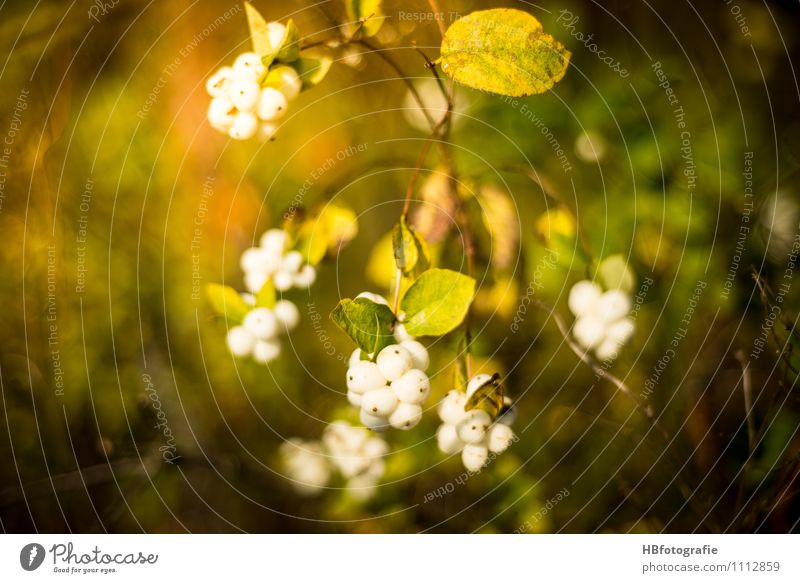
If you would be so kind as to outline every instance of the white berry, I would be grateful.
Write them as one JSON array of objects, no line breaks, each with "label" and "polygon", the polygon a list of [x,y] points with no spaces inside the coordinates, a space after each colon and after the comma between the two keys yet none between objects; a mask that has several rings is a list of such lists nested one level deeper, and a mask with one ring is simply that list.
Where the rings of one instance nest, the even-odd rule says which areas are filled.
[{"label": "white berry", "polygon": [[439,448],[443,453],[450,454],[458,453],[465,445],[458,436],[455,426],[444,422],[437,430],[437,443]]},{"label": "white berry", "polygon": [[253,348],[253,358],[257,361],[264,363],[267,363],[275,359],[280,355],[281,349],[280,343],[274,340],[257,340]]},{"label": "white berry", "polygon": [[262,236],[260,240],[260,246],[267,251],[279,257],[282,255],[287,242],[288,236],[286,232],[280,229],[268,229]]},{"label": "white berry", "polygon": [[207,115],[209,123],[216,129],[227,132],[234,123],[236,119],[236,112],[233,104],[227,97],[216,97],[210,101]]},{"label": "white berry", "polygon": [[609,361],[616,358],[621,345],[611,338],[605,338],[595,349],[595,356],[598,360],[605,361]]},{"label": "white berry", "polygon": [[267,77],[266,84],[277,89],[285,96],[288,101],[294,100],[299,94],[302,88],[302,82],[298,74],[292,67],[286,66],[279,66],[272,69]]},{"label": "white berry", "polygon": [[356,393],[352,391],[348,391],[347,396],[348,402],[355,407],[361,407],[362,399],[362,394]]},{"label": "white berry", "polygon": [[635,329],[635,325],[632,319],[626,318],[609,325],[606,331],[606,338],[621,346],[629,341],[633,334]]},{"label": "white berry", "polygon": [[276,272],[273,276],[273,283],[276,290],[281,291],[285,291],[291,288],[293,283],[294,283],[294,279],[291,273],[281,270]]},{"label": "white berry", "polygon": [[387,430],[389,426],[389,422],[387,418],[372,415],[366,412],[362,408],[359,415],[360,421],[364,426],[377,432],[382,432]]},{"label": "white berry", "polygon": [[246,315],[243,321],[243,326],[252,334],[257,338],[262,340],[266,340],[274,337],[277,331],[278,322],[272,311],[266,308],[255,308]]},{"label": "white berry", "polygon": [[474,444],[466,444],[462,452],[462,461],[466,469],[471,472],[476,472],[484,466],[488,460],[488,448],[482,445]]},{"label": "white berry", "polygon": [[241,357],[249,355],[257,339],[243,326],[235,326],[230,329],[227,334],[226,341],[230,352],[235,356]]},{"label": "white berry", "polygon": [[276,302],[273,312],[276,318],[285,328],[290,330],[296,327],[299,322],[300,316],[297,306],[289,300],[280,300]]},{"label": "white berry", "polygon": [[414,340],[405,340],[400,342],[400,346],[407,350],[410,354],[412,358],[412,364],[414,368],[424,371],[427,370],[430,363],[429,355],[427,349],[421,343]]},{"label": "white berry", "polygon": [[238,56],[234,62],[233,71],[239,79],[246,79],[254,81],[258,81],[265,72],[266,69],[260,56],[253,52],[245,52]]},{"label": "white berry", "polygon": [[514,434],[510,427],[501,423],[496,423],[488,430],[488,447],[491,452],[499,454],[506,450],[514,440]]},{"label": "white berry", "polygon": [[269,122],[260,122],[256,135],[256,139],[257,139],[261,142],[266,142],[272,139],[278,130],[278,126],[276,124]]},{"label": "white berry", "polygon": [[257,108],[257,114],[260,119],[267,121],[273,121],[278,119],[284,115],[288,106],[287,100],[283,93],[276,89],[267,87],[260,91],[260,96],[256,96]]},{"label": "white berry", "polygon": [[578,319],[573,328],[573,333],[578,343],[586,349],[590,350],[597,346],[603,339],[605,335],[605,326],[602,320],[592,316],[586,316]]},{"label": "white berry", "polygon": [[389,417],[389,422],[393,428],[404,430],[410,429],[417,425],[421,419],[422,415],[422,406],[405,403],[400,403],[395,410]]},{"label": "white berry", "polygon": [[391,389],[399,400],[405,403],[417,404],[421,404],[425,402],[430,392],[430,382],[428,376],[422,371],[418,369],[411,369],[402,376],[391,383]]},{"label": "white berry", "polygon": [[269,278],[269,273],[262,271],[246,271],[244,278],[245,286],[251,293],[258,293]]},{"label": "white berry", "polygon": [[568,307],[573,314],[578,317],[591,314],[602,293],[601,288],[596,284],[588,280],[584,280],[576,283],[570,290],[568,300]]},{"label": "white berry", "polygon": [[213,97],[225,97],[234,75],[234,70],[230,67],[226,66],[221,68],[208,79],[206,83],[206,89],[209,95]]},{"label": "white berry", "polygon": [[291,251],[282,258],[281,265],[281,270],[294,274],[299,270],[303,262],[303,255],[298,251]]},{"label": "white berry", "polygon": [[491,423],[491,418],[487,412],[479,409],[469,410],[457,423],[456,426],[459,438],[466,443],[477,443],[483,440],[485,434]]},{"label": "white berry", "polygon": [[398,398],[390,388],[386,387],[368,391],[363,394],[361,402],[362,409],[372,415],[383,417],[389,417],[394,411],[398,405]]},{"label": "white berry", "polygon": [[628,314],[631,308],[631,301],[629,296],[620,290],[610,290],[602,294],[597,302],[596,309],[597,315],[606,322],[613,322],[622,318]]},{"label": "white berry", "polygon": [[259,103],[259,99],[261,92],[257,82],[247,79],[237,79],[230,84],[229,97],[235,107],[241,111],[248,112],[252,112]]},{"label": "white berry", "polygon": [[293,282],[296,287],[306,289],[313,285],[316,278],[316,270],[312,265],[306,264],[293,276]]},{"label": "white berry", "polygon": [[386,385],[386,380],[381,374],[376,364],[369,361],[360,361],[349,368],[347,372],[347,384],[348,390],[361,394],[370,391],[382,388]]},{"label": "white berry", "polygon": [[405,324],[399,323],[395,325],[393,333],[396,341],[401,344],[405,341],[412,341],[415,339],[406,331]]},{"label": "white berry", "polygon": [[254,136],[258,127],[258,119],[252,113],[244,112],[239,112],[236,116],[231,126],[228,131],[230,137],[237,140],[246,140]]},{"label": "white berry", "polygon": [[413,365],[411,354],[404,348],[396,344],[385,347],[379,354],[376,361],[381,373],[387,381],[393,381],[399,378],[411,369]]},{"label": "white berry", "polygon": [[475,376],[468,382],[466,394],[467,398],[471,397],[477,390],[492,380],[492,375],[483,373]]},{"label": "white berry", "polygon": [[458,390],[451,390],[440,403],[438,407],[438,413],[440,417],[445,423],[454,424],[458,423],[465,414],[464,407],[466,403],[466,396]]}]

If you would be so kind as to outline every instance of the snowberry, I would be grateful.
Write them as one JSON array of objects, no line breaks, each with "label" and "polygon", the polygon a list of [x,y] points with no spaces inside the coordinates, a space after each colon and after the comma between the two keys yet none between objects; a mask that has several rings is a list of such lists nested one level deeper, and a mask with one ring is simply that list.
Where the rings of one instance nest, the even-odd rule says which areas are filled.
[{"label": "snowberry", "polygon": [[615,359],[621,346],[621,344],[610,338],[606,338],[594,350],[596,358],[602,361]]},{"label": "snowberry", "polygon": [[299,288],[309,288],[314,282],[316,278],[316,270],[312,265],[306,264],[294,275],[293,280],[294,285]]},{"label": "snowberry", "polygon": [[294,279],[291,273],[281,270],[273,274],[273,283],[276,290],[281,291],[285,291],[291,288],[293,283],[294,283]]},{"label": "snowberry", "polygon": [[451,424],[445,423],[440,425],[437,431],[437,443],[440,450],[447,454],[454,454],[461,450],[465,444],[458,436],[455,426]]},{"label": "snowberry", "polygon": [[401,323],[397,323],[394,329],[394,337],[397,342],[402,344],[405,341],[411,341],[415,339],[407,332],[405,326]]},{"label": "snowberry", "polygon": [[364,426],[377,432],[382,432],[388,430],[389,422],[386,417],[381,417],[369,414],[362,408],[359,415],[360,421]]},{"label": "snowberry", "polygon": [[269,273],[262,271],[250,271],[245,273],[244,280],[245,286],[251,293],[258,293],[269,278]]},{"label": "snowberry", "polygon": [[253,107],[257,106],[257,114],[260,119],[267,121],[272,121],[276,120],[285,114],[288,105],[286,97],[279,90],[269,87],[260,90],[260,95],[256,97]]},{"label": "snowberry", "polygon": [[362,292],[356,296],[356,299],[361,298],[365,298],[370,300],[375,303],[382,304],[389,307],[389,303],[387,299],[381,295],[369,292]]},{"label": "snowberry", "polygon": [[378,355],[377,360],[377,365],[381,373],[387,381],[393,381],[399,378],[411,369],[413,365],[411,354],[404,348],[396,344],[385,347]]},{"label": "snowberry", "polygon": [[471,444],[477,443],[483,440],[485,433],[491,424],[491,418],[487,412],[479,409],[474,409],[469,411],[457,422],[456,427],[459,438],[466,443]]},{"label": "snowberry", "polygon": [[228,131],[234,123],[236,119],[236,111],[232,102],[227,97],[221,96],[211,100],[207,115],[209,123],[215,128],[222,131]]},{"label": "snowberry", "polygon": [[256,138],[261,142],[266,142],[273,138],[278,128],[277,124],[267,122],[260,123],[256,134]]},{"label": "snowberry", "polygon": [[243,271],[247,272],[252,271],[260,271],[268,273],[274,270],[276,263],[270,255],[260,248],[255,247],[246,249],[243,253],[240,260],[240,265]]},{"label": "snowberry", "polygon": [[482,373],[475,376],[468,382],[466,394],[467,398],[471,397],[477,390],[492,380],[492,375]]},{"label": "snowberry", "polygon": [[596,284],[588,280],[584,280],[576,283],[570,290],[568,300],[568,306],[571,312],[578,317],[590,314],[602,294],[601,288]]},{"label": "snowberry", "polygon": [[294,274],[299,270],[303,262],[303,255],[298,251],[290,251],[281,259],[281,270]]},{"label": "snowberry", "polygon": [[382,438],[372,437],[368,437],[361,448],[363,454],[369,458],[380,458],[388,453],[388,445]]},{"label": "snowberry", "polygon": [[314,442],[307,442],[297,439],[292,439],[282,445],[280,451],[288,476],[293,482],[293,487],[303,494],[313,494],[325,487],[330,479],[331,469],[322,453],[320,445]]},{"label": "snowberry", "polygon": [[606,333],[606,338],[621,346],[630,340],[634,332],[635,326],[633,320],[628,318],[624,318],[608,326]]},{"label": "snowberry", "polygon": [[278,90],[285,96],[286,100],[291,101],[295,99],[299,94],[302,88],[302,82],[298,74],[292,67],[286,66],[279,66],[273,68],[269,73],[265,82],[268,87],[273,87]]},{"label": "snowberry", "polygon": [[613,322],[626,316],[629,312],[631,308],[631,301],[629,296],[620,290],[609,290],[602,294],[596,303],[595,310],[598,316],[605,322]]},{"label": "snowberry", "polygon": [[601,343],[605,334],[605,329],[603,321],[592,316],[584,316],[577,320],[573,328],[573,333],[578,342],[587,350],[591,350]]},{"label": "snowberry", "polygon": [[230,67],[226,66],[221,68],[208,79],[206,83],[206,89],[209,95],[213,97],[226,97],[231,82],[234,76],[234,70]]},{"label": "snowberry", "polygon": [[411,369],[402,376],[391,383],[391,389],[398,399],[404,403],[421,404],[425,402],[430,391],[430,382],[428,376],[422,371],[418,369]]},{"label": "snowberry", "polygon": [[440,403],[438,407],[438,413],[440,417],[445,423],[454,424],[458,423],[465,414],[464,407],[466,403],[466,396],[458,390],[451,390]]},{"label": "snowberry", "polygon": [[488,447],[479,444],[467,443],[462,451],[462,461],[466,469],[471,472],[476,472],[482,468],[488,461]]},{"label": "snowberry", "polygon": [[347,372],[347,386],[348,390],[361,394],[370,391],[382,388],[386,385],[386,381],[380,372],[376,364],[369,361],[360,361],[349,368]]},{"label": "snowberry", "polygon": [[280,343],[274,340],[257,340],[253,348],[253,357],[257,362],[268,363],[275,359],[280,355],[281,349]]},{"label": "snowberry", "polygon": [[504,396],[504,410],[498,418],[497,421],[506,425],[512,426],[516,420],[518,412],[518,407],[512,406],[512,402],[510,398]]},{"label": "snowberry", "polygon": [[237,79],[230,84],[229,97],[235,107],[239,110],[245,112],[252,112],[259,103],[261,91],[257,82],[249,79]]},{"label": "snowberry", "polygon": [[239,140],[245,140],[254,136],[258,127],[258,119],[252,113],[244,112],[237,113],[233,122],[228,131],[230,137]]},{"label": "snowberry", "polygon": [[322,441],[329,451],[353,450],[357,450],[364,444],[368,437],[366,432],[350,425],[344,421],[334,421],[327,426],[323,432]]},{"label": "snowberry", "polygon": [[246,304],[250,306],[254,306],[256,302],[256,298],[253,294],[244,292],[239,295],[240,296],[244,302]]},{"label": "snowberry", "polygon": [[414,340],[404,340],[399,343],[401,347],[407,350],[411,354],[413,368],[423,371],[427,370],[430,363],[429,355],[427,349],[420,343]]},{"label": "snowberry", "polygon": [[298,309],[295,304],[287,300],[279,300],[276,303],[273,311],[277,321],[287,329],[292,329],[296,327],[299,322],[300,315]]},{"label": "snowberry", "polygon": [[506,450],[514,440],[514,434],[510,427],[501,423],[495,423],[488,431],[488,447],[491,452],[498,454]]},{"label": "snowberry", "polygon": [[280,229],[269,229],[262,235],[259,243],[261,247],[279,258],[282,255],[287,243],[288,236],[286,232]]},{"label": "snowberry", "polygon": [[362,399],[362,394],[356,393],[352,391],[348,390],[347,395],[348,402],[355,407],[361,407]]},{"label": "snowberry", "polygon": [[363,394],[361,401],[361,406],[363,410],[375,416],[388,417],[392,414],[398,405],[398,399],[394,392],[389,387],[371,390]]},{"label": "snowberry", "polygon": [[273,312],[266,308],[255,308],[246,315],[243,321],[243,326],[252,334],[257,338],[261,340],[266,340],[274,337],[277,331],[278,322]]},{"label": "snowberry", "polygon": [[267,31],[270,44],[273,50],[280,48],[286,37],[287,28],[282,24],[277,22],[269,22],[267,26]]},{"label": "snowberry", "polygon": [[257,339],[243,326],[235,326],[228,331],[226,339],[229,350],[234,356],[246,356],[250,354]]},{"label": "snowberry", "polygon": [[235,75],[241,79],[246,79],[254,81],[258,81],[266,71],[261,57],[257,54],[253,52],[246,52],[239,55],[234,62],[232,70]]},{"label": "snowberry", "polygon": [[399,403],[394,411],[389,417],[389,422],[393,428],[404,430],[410,429],[417,425],[421,419],[422,413],[422,407],[418,405],[406,403]]}]

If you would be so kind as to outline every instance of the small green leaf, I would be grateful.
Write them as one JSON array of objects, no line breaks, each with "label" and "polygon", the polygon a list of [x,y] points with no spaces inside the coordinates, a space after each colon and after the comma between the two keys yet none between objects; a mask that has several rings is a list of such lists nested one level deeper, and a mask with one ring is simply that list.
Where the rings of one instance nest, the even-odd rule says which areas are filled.
[{"label": "small green leaf", "polygon": [[601,262],[598,267],[598,276],[604,288],[608,290],[618,289],[628,294],[632,294],[636,283],[635,275],[629,267],[625,258],[622,254],[616,254],[608,257]]},{"label": "small green leaf", "polygon": [[404,314],[404,324],[407,332],[413,336],[438,336],[448,333],[459,325],[466,315],[475,293],[475,280],[458,272],[444,269],[432,269],[423,273],[406,292],[401,302],[401,309]]},{"label": "small green leaf", "polygon": [[396,266],[405,275],[409,275],[414,269],[417,263],[419,255],[417,245],[414,234],[409,227],[404,216],[400,221],[393,229],[392,234],[393,250]]},{"label": "small green leaf", "polygon": [[499,374],[494,374],[490,380],[473,392],[467,400],[464,409],[467,411],[475,409],[481,409],[487,412],[494,421],[504,408],[504,389],[502,385],[499,381]]},{"label": "small green leaf", "polygon": [[268,23],[260,13],[249,2],[245,2],[244,4],[254,52],[263,58],[267,57],[269,62],[265,62],[265,66],[269,66],[274,57],[274,51],[269,38]]},{"label": "small green leaf", "polygon": [[218,314],[226,317],[229,322],[233,324],[238,324],[242,322],[245,316],[252,309],[245,302],[237,291],[231,287],[218,284],[208,284],[206,287],[206,294],[213,310]]},{"label": "small green leaf", "polygon": [[330,316],[334,323],[350,336],[359,348],[364,352],[377,354],[381,350],[394,342],[393,331],[395,317],[391,310],[388,306],[376,303],[366,298],[356,298],[355,300],[347,299],[340,301]]},{"label": "small green leaf", "polygon": [[279,46],[276,59],[284,63],[290,63],[298,59],[300,54],[299,30],[293,20],[290,19],[287,23],[285,36]]},{"label": "small green leaf", "polygon": [[324,57],[302,57],[292,63],[299,76],[302,81],[304,90],[316,85],[324,79],[331,67],[332,63],[331,59]]},{"label": "small green leaf", "polygon": [[385,19],[381,6],[382,0],[348,0],[347,4],[347,8],[349,19],[355,23],[363,23],[360,29],[363,35],[367,37],[374,36],[380,29]]},{"label": "small green leaf", "polygon": [[271,279],[268,279],[261,288],[256,296],[255,306],[273,309],[276,303],[276,291]]},{"label": "small green leaf", "polygon": [[447,30],[442,43],[439,62],[444,72],[458,82],[469,87],[492,93],[511,96],[524,96],[542,93],[550,89],[564,76],[571,53],[550,35],[545,33],[540,22],[530,14],[516,9],[491,9],[474,12],[458,20]]}]

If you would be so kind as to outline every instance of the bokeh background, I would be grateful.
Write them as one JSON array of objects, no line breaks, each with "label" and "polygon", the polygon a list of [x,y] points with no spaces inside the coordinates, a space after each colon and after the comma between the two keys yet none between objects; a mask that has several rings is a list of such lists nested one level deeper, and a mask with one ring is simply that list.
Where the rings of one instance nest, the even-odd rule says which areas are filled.
[{"label": "bokeh background", "polygon": [[[392,267],[376,249],[396,219],[425,132],[415,126],[406,86],[380,56],[341,49],[330,50],[336,61],[325,82],[298,98],[273,143],[233,142],[207,125],[205,79],[249,46],[242,4],[233,1],[109,2],[1,2],[0,226],[2,264],[0,326],[0,527],[7,532],[662,532],[787,532],[798,530],[800,473],[797,322],[800,285],[794,272],[800,230],[797,49],[800,9],[795,1],[442,2],[446,17],[501,5],[529,10],[573,52],[572,65],[553,92],[513,102],[459,88],[455,128],[456,163],[468,184],[496,184],[494,241],[477,225],[481,289],[475,306],[477,362],[500,373],[519,407],[518,442],[484,471],[456,483],[464,468],[435,449],[433,409],[413,432],[392,432],[386,474],[372,499],[359,500],[335,483],[316,497],[300,496],[283,475],[277,448],[289,437],[317,439],[328,421],[351,416],[344,399],[344,362],[352,346],[326,317],[338,300],[368,290],[384,293]],[[222,282],[242,289],[238,257],[265,229],[278,225],[302,185],[331,157],[362,143],[365,147],[312,178],[303,207],[334,200],[359,216],[358,236],[336,256],[327,257],[310,292],[290,292],[304,319],[270,367],[233,360],[224,346],[225,326],[196,292],[198,283]],[[545,300],[569,321],[565,303],[568,287],[588,273],[583,246],[570,245],[569,224],[542,217],[558,208],[574,210],[592,256],[624,255],[635,272],[641,297],[635,339],[610,370],[652,406],[665,433],[655,430],[609,382],[601,380],[570,351],[552,318],[523,298]],[[388,2],[381,43],[428,96],[431,75],[415,46],[436,59],[440,34],[425,1]],[[270,19],[294,18],[309,42],[326,39],[344,16],[342,2],[253,2]],[[455,336],[433,344],[434,399],[450,389]],[[148,383],[152,383],[175,439],[179,463],[166,463]],[[679,124],[657,72],[665,74],[686,118]],[[461,248],[449,238],[442,264],[459,268]],[[541,185],[510,170],[535,167]],[[435,151],[425,162],[424,176],[438,167]],[[752,403],[748,436],[745,395]]]}]

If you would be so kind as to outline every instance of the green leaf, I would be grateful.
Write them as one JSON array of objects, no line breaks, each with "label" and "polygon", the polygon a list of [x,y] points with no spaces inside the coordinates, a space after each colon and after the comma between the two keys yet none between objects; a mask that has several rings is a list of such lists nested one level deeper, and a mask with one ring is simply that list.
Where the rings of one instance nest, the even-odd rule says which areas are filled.
[{"label": "green leaf", "polygon": [[350,336],[359,348],[364,352],[377,354],[381,350],[387,346],[394,343],[393,330],[395,317],[391,310],[388,306],[376,303],[366,298],[356,298],[355,300],[347,299],[342,300],[334,309],[330,316],[334,323]]},{"label": "green leaf", "polygon": [[636,283],[635,275],[629,267],[625,258],[622,254],[616,254],[608,257],[601,262],[598,267],[598,276],[604,288],[608,290],[618,289],[628,294],[633,294]]},{"label": "green leaf", "polygon": [[405,217],[401,217],[400,222],[393,227],[392,236],[393,250],[396,266],[404,275],[408,275],[413,271],[417,263],[419,256],[417,245],[414,234],[409,227],[406,221]]},{"label": "green leaf", "polygon": [[302,81],[304,90],[316,85],[324,79],[331,67],[333,61],[329,58],[323,57],[301,57],[292,64]]},{"label": "green leaf", "polygon": [[271,309],[275,306],[277,297],[276,296],[276,291],[271,279],[268,279],[261,288],[256,296],[255,307],[262,307]]},{"label": "green leaf", "polygon": [[206,294],[213,310],[218,314],[226,317],[227,320],[234,325],[242,322],[246,314],[250,311],[251,307],[247,305],[238,292],[233,288],[219,284],[208,284],[206,287]]},{"label": "green leaf", "polygon": [[464,408],[467,411],[475,409],[481,409],[487,412],[493,420],[497,418],[504,406],[504,389],[502,385],[499,381],[499,374],[494,374],[485,384],[480,387],[468,398]]},{"label": "green leaf", "polygon": [[404,314],[403,322],[408,333],[414,336],[438,336],[448,333],[459,325],[466,315],[475,293],[475,279],[456,272],[444,269],[432,269],[423,273],[406,292],[401,302],[401,309]]},{"label": "green leaf", "polygon": [[294,21],[290,19],[287,23],[285,36],[279,46],[276,59],[284,63],[289,63],[298,59],[300,54],[300,38],[299,31]]},{"label": "green leaf", "polygon": [[245,2],[244,4],[254,52],[259,55],[264,59],[267,58],[269,62],[265,62],[265,66],[269,66],[274,57],[274,50],[270,42],[268,28],[268,23],[260,13],[249,2]]},{"label": "green leaf", "polygon": [[469,87],[492,93],[511,96],[524,96],[542,93],[550,89],[564,76],[571,53],[550,35],[545,33],[540,22],[528,13],[513,9],[491,9],[472,13],[458,20],[447,30],[442,43],[439,62],[444,72],[458,82]]},{"label": "green leaf", "polygon": [[382,0],[348,0],[347,4],[347,8],[349,19],[355,23],[363,23],[360,29],[363,35],[367,37],[374,36],[380,29],[385,19],[381,8]]}]

